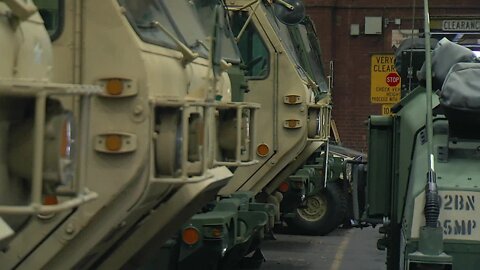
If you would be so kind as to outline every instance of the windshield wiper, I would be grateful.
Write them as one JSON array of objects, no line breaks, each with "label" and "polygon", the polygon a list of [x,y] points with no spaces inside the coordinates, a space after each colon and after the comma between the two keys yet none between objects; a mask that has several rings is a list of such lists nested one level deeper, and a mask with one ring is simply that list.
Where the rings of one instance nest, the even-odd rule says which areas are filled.
[{"label": "windshield wiper", "polygon": [[197,39],[194,44],[189,47],[192,48],[203,47],[206,51],[210,51],[210,48],[206,45],[204,41],[200,40]]},{"label": "windshield wiper", "polygon": [[241,37],[245,31],[248,25],[252,19],[254,14],[255,14],[259,6],[261,1],[257,0],[255,0],[239,8],[228,8],[229,11],[233,11],[236,12],[241,11],[255,4],[255,5],[252,9],[253,11],[249,16],[242,27],[238,34],[235,38],[236,43],[238,43]]},{"label": "windshield wiper", "polygon": [[158,21],[155,20],[150,22],[150,23],[146,25],[142,24],[137,24],[137,27],[142,28],[148,29],[149,28],[156,28],[162,31],[176,44],[178,49],[182,54],[183,55],[182,62],[185,65],[191,62],[196,59],[199,55],[195,52],[194,52],[186,45],[167,29]]}]

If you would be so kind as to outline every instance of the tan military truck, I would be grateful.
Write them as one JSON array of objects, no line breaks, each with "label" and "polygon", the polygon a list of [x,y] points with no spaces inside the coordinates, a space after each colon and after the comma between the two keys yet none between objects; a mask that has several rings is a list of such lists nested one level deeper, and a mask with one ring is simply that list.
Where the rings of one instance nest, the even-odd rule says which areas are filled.
[{"label": "tan military truck", "polygon": [[[226,2],[232,15],[232,27],[237,35],[238,45],[248,68],[247,74],[250,91],[245,95],[246,100],[259,102],[262,107],[258,121],[263,130],[259,134],[257,148],[258,164],[237,169],[233,178],[228,185],[221,190],[220,194],[227,194],[237,191],[248,190],[258,193],[289,164],[304,151],[307,145],[314,144],[317,149],[329,134],[330,104],[329,95],[319,101],[315,100],[318,85],[307,73],[301,65],[288,32],[287,25],[274,16],[281,13],[284,9],[291,10],[292,5],[283,1],[279,1],[273,6],[266,1],[228,0]],[[302,8],[295,6],[298,10]]]},{"label": "tan military truck", "polygon": [[[248,90],[245,94],[245,101],[261,103],[261,108],[257,118],[261,131],[258,135],[255,147],[259,162],[254,165],[236,168],[232,179],[219,193],[221,198],[204,211],[196,215],[185,224],[177,240],[171,242],[169,257],[175,261],[173,269],[192,269],[196,267],[203,269],[232,269],[242,262],[254,263],[264,260],[258,247],[260,241],[274,224],[273,216],[279,220],[281,195],[277,190],[279,184],[302,165],[304,161],[328,139],[330,127],[330,96],[327,88],[322,94],[314,79],[305,70],[295,50],[287,25],[299,23],[304,16],[304,7],[300,1],[269,1],[226,0],[228,17],[244,64],[248,81]],[[194,233],[201,235],[194,241],[189,241],[188,235]],[[249,253],[253,253],[252,260],[242,258]],[[266,202],[275,206],[272,214]],[[266,189],[271,185],[271,191]],[[209,260],[203,260],[208,256]]]},{"label": "tan military truck", "polygon": [[[53,53],[55,57],[53,76],[55,82],[68,83],[86,83],[98,85],[103,89],[101,95],[94,99],[88,112],[90,116],[87,129],[82,129],[92,143],[80,145],[79,150],[86,154],[86,161],[80,169],[85,185],[99,194],[97,200],[68,211],[38,218],[32,217],[11,241],[7,250],[0,255],[2,267],[24,269],[42,268],[51,269],[119,268],[138,251],[152,242],[162,242],[203,204],[210,200],[233,174],[225,167],[254,164],[253,145],[255,105],[245,103],[232,103],[229,79],[225,72],[229,65],[213,52],[222,49],[201,29],[197,14],[188,1],[119,0],[86,1],[36,0],[37,5],[53,41]],[[63,194],[53,193],[51,203],[63,202]],[[74,102],[65,102],[77,115],[78,105]],[[219,130],[227,132],[221,137],[231,143],[221,143]]]},{"label": "tan military truck", "polygon": [[[20,254],[15,252],[12,258],[2,256],[12,250],[22,250],[29,251],[24,244],[33,239],[26,238],[24,232],[41,227],[46,220],[63,216],[73,209],[97,197],[97,193],[88,190],[85,185],[84,176],[80,169],[85,167],[86,153],[79,145],[88,144],[88,115],[90,96],[100,92],[99,88],[91,86],[51,83],[52,69],[52,49],[50,40],[37,9],[32,1],[6,0],[0,2],[0,50],[1,56],[0,71],[0,247],[3,251],[0,263],[2,269],[10,269],[18,265]],[[61,100],[70,100],[75,98],[79,113],[76,117],[62,105]],[[38,230],[37,235],[45,234],[45,231]]]}]

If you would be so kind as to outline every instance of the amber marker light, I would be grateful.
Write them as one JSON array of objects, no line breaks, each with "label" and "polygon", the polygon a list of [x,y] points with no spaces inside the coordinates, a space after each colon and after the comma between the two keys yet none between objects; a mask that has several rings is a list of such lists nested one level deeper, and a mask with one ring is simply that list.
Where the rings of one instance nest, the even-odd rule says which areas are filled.
[{"label": "amber marker light", "polygon": [[286,127],[291,128],[295,128],[299,127],[299,121],[294,119],[289,119],[291,120],[286,120]]},{"label": "amber marker light", "polygon": [[205,225],[203,230],[204,234],[203,234],[205,238],[214,238],[218,239],[223,237],[223,226],[221,225]]},{"label": "amber marker light", "polygon": [[283,182],[279,185],[278,190],[283,193],[287,192],[289,189],[289,183],[284,181],[285,182]]},{"label": "amber marker light", "polygon": [[261,144],[257,146],[257,155],[261,156],[259,157],[264,157],[268,155],[269,153],[269,149],[268,145],[264,144]]},{"label": "amber marker light", "polygon": [[54,195],[45,195],[43,200],[43,204],[46,205],[56,205],[58,204],[58,200],[56,196]]},{"label": "amber marker light", "polygon": [[[57,197],[54,195],[44,195],[43,198],[43,205],[46,206],[51,206],[58,205],[59,203]],[[41,213],[37,214],[37,217],[42,220],[47,220],[53,218],[55,215],[55,213]]]},{"label": "amber marker light", "polygon": [[300,100],[300,96],[296,95],[288,95],[286,96],[285,97],[285,103],[290,104],[296,104],[301,103]]},{"label": "amber marker light", "polygon": [[212,236],[213,237],[217,238],[221,238],[223,233],[221,229],[222,228],[213,228],[211,232]]},{"label": "amber marker light", "polygon": [[109,151],[115,152],[120,150],[122,147],[122,138],[120,135],[110,134],[111,135],[106,135],[105,142],[105,148]]},{"label": "amber marker light", "polygon": [[193,245],[199,242],[200,237],[199,233],[197,229],[193,227],[187,227],[189,228],[185,228],[182,233],[182,239],[185,244],[189,245]]},{"label": "amber marker light", "polygon": [[111,79],[107,80],[105,87],[107,93],[114,96],[122,94],[124,85],[121,79]]}]

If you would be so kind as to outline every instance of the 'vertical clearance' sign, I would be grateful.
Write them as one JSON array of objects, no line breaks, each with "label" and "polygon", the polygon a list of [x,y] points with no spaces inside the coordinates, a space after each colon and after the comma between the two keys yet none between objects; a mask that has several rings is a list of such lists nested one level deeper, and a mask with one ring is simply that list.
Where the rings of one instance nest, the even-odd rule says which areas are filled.
[{"label": "'vertical clearance' sign", "polygon": [[479,31],[480,29],[480,20],[443,20],[442,25],[442,30],[447,31]]},{"label": "'vertical clearance' sign", "polygon": [[389,104],[396,103],[400,101],[401,93],[401,81],[400,77],[396,71],[394,65],[395,58],[393,54],[373,54],[371,57],[371,103],[378,103]]}]

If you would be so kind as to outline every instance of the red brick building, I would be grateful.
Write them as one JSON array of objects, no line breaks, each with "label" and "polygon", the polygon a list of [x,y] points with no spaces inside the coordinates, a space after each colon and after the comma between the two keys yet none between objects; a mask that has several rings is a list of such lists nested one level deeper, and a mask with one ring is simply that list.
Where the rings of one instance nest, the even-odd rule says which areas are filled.
[{"label": "red brick building", "polygon": [[[418,0],[410,1],[403,0],[393,1],[371,0],[305,0],[307,7],[307,12],[314,21],[318,32],[322,48],[324,65],[327,71],[329,70],[329,62],[334,61],[334,82],[333,95],[334,103],[333,116],[338,128],[343,145],[366,152],[367,148],[366,127],[365,122],[370,114],[381,114],[381,104],[371,104],[370,99],[370,58],[372,53],[392,53],[392,30],[404,30],[412,28],[412,16],[415,11],[414,28],[423,33],[423,1]],[[460,0],[454,1],[436,0],[430,2],[430,14],[432,19],[452,17],[456,19],[470,14],[469,18],[480,18],[480,3],[476,0]],[[365,17],[381,17],[381,34],[365,34]],[[356,28],[355,24],[359,26],[357,35],[351,33],[351,27]],[[415,1],[416,9],[412,8]]]}]

